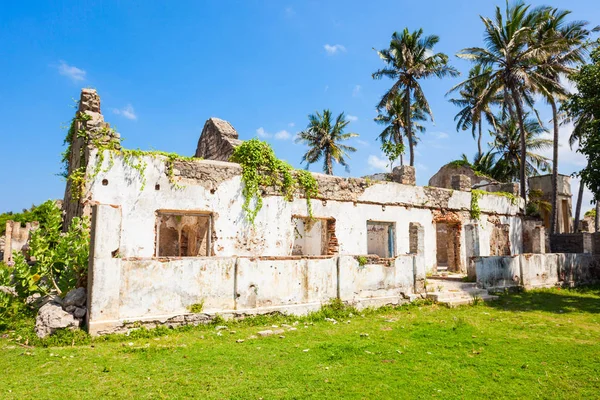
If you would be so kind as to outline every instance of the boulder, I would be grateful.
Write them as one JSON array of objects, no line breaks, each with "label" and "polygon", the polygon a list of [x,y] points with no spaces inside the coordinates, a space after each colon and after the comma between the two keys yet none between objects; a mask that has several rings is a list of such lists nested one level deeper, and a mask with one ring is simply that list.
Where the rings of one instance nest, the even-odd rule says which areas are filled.
[{"label": "boulder", "polygon": [[73,314],[74,317],[78,319],[81,319],[86,315],[87,311],[86,307],[77,307],[72,314]]},{"label": "boulder", "polygon": [[38,312],[36,320],[35,331],[38,337],[44,338],[54,333],[56,330],[64,328],[78,328],[80,323],[75,317],[62,309],[61,305],[54,302],[49,302],[41,307]]},{"label": "boulder", "polygon": [[68,292],[65,296],[62,303],[65,309],[70,306],[82,307],[86,305],[87,296],[85,288],[79,287],[81,288],[74,289]]}]

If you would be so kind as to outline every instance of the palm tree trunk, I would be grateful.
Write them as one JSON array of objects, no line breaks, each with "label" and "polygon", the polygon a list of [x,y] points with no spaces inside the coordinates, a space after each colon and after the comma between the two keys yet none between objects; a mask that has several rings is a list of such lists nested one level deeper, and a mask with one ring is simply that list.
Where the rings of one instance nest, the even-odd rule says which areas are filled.
[{"label": "palm tree trunk", "polygon": [[580,178],[580,183],[577,200],[575,213],[574,230],[575,234],[579,230],[579,226],[581,210],[583,194],[585,186],[585,183]]},{"label": "palm tree trunk", "polygon": [[326,170],[326,174],[329,175],[333,175],[332,157],[330,152],[328,151],[327,150],[325,156]]},{"label": "palm tree trunk", "polygon": [[410,166],[414,166],[414,154],[412,134],[411,127],[411,111],[410,86],[407,86],[405,90],[406,95],[405,96],[405,125],[409,147],[410,157]]},{"label": "palm tree trunk", "polygon": [[526,142],[526,132],[524,126],[523,113],[521,99],[519,93],[513,88],[511,88],[511,91],[515,105],[520,133],[520,173],[519,177],[520,183],[520,193],[522,198],[526,200],[527,199],[526,194],[527,193],[526,188],[527,183],[526,180],[526,159],[527,155]]},{"label": "palm tree trunk", "polygon": [[553,145],[553,158],[552,181],[551,213],[550,230],[550,234],[555,234],[558,217],[558,187],[557,183],[558,179],[558,150],[559,132],[557,107],[553,97],[549,100],[552,110],[553,126],[554,130]]},{"label": "palm tree trunk", "polygon": [[479,133],[478,138],[478,150],[480,157],[482,154],[482,148],[481,144],[482,138],[482,127],[481,112],[478,124]]},{"label": "palm tree trunk", "polygon": [[599,231],[600,233],[600,200],[596,200],[596,217],[594,221],[594,225],[596,225],[594,232],[598,233]]}]

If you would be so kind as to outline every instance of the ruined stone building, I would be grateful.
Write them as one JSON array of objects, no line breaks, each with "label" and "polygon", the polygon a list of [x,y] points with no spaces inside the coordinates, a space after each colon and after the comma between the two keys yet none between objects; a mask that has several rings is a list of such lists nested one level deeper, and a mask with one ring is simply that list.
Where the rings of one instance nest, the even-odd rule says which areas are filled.
[{"label": "ruined stone building", "polygon": [[[205,314],[237,315],[277,311],[295,313],[305,313],[334,298],[361,306],[402,303],[427,290],[426,277],[439,271],[458,272],[479,280],[478,273],[486,277],[488,285],[516,280],[512,269],[502,276],[491,272],[489,259],[519,259],[524,249],[523,200],[489,192],[473,197],[470,184],[461,176],[451,178],[452,188],[415,186],[414,169],[409,167],[397,168],[387,182],[313,174],[318,183],[319,195],[311,200],[312,218],[303,197],[288,201],[278,193],[265,190],[263,206],[252,226],[243,213],[241,166],[227,161],[239,141],[237,133],[228,122],[212,118],[206,122],[194,154],[203,158],[180,159],[156,154],[139,154],[132,158],[119,151],[101,150],[91,141],[71,146],[85,150],[75,157],[85,164],[86,179],[80,196],[74,199],[71,186],[67,187],[64,204],[68,216],[90,215],[92,219],[88,293],[88,330],[94,334],[113,331],[135,321],[152,325],[158,323],[192,323],[203,317],[189,311],[200,306]],[[100,101],[94,90],[82,92],[79,113],[92,113],[90,129],[92,136],[109,143],[116,135],[99,133],[104,125],[100,112]],[[528,248],[543,254],[544,229],[536,226],[528,233]]]}]

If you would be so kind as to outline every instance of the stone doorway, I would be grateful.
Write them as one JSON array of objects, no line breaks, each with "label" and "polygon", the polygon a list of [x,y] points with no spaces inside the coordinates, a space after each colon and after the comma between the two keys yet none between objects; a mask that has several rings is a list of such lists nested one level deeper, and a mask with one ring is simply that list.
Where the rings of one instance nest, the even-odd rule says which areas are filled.
[{"label": "stone doorway", "polygon": [[441,221],[436,223],[436,246],[437,254],[436,259],[437,263],[437,272],[461,272],[461,259],[460,255],[461,251],[460,236],[460,224],[458,223]]}]

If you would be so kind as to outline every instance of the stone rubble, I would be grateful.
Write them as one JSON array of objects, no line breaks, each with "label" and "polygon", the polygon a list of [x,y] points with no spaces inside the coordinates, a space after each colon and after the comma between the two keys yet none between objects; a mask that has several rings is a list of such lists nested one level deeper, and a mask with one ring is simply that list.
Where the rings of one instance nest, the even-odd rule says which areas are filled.
[{"label": "stone rubble", "polygon": [[31,303],[40,308],[36,318],[35,331],[38,337],[45,338],[51,335],[60,329],[77,329],[82,325],[87,311],[86,305],[87,295],[85,288],[78,288],[70,291],[61,299],[58,295],[52,294],[45,296],[40,296],[32,297]]}]

